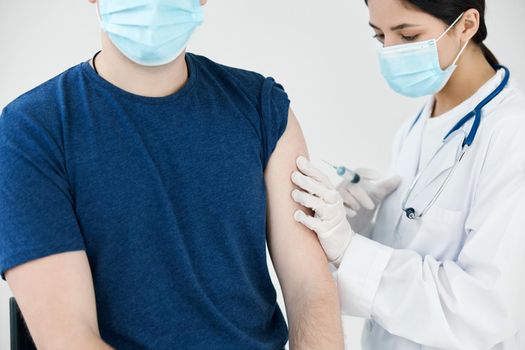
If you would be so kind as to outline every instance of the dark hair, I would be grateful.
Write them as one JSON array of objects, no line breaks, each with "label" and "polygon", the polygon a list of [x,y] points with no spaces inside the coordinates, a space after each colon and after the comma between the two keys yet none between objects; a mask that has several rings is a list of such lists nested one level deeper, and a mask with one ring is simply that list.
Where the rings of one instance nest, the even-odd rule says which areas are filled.
[{"label": "dark hair", "polygon": [[[486,2],[485,0],[402,0],[441,20],[450,25],[455,21],[460,14],[470,9],[476,9],[480,15],[480,23],[479,30],[473,38],[473,40],[481,49],[483,54],[490,65],[494,66],[499,64],[498,60],[495,56],[484,43],[488,33],[485,20]],[[368,6],[368,0],[364,1]]]}]

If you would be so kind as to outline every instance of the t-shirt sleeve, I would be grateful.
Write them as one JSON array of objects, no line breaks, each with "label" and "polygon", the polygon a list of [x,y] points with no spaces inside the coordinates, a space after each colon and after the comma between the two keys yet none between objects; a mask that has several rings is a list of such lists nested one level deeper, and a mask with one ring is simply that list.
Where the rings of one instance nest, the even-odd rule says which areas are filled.
[{"label": "t-shirt sleeve", "polygon": [[282,85],[276,83],[273,78],[266,78],[263,83],[261,94],[261,124],[263,144],[263,164],[265,168],[277,144],[287,127],[290,104],[289,98]]},{"label": "t-shirt sleeve", "polygon": [[84,250],[84,241],[75,215],[72,196],[67,179],[64,157],[59,145],[60,139],[52,130],[28,116],[16,111],[8,112],[6,106],[0,117],[0,267],[1,277],[5,280],[5,273],[8,269],[32,260],[59,253],[70,251]]}]

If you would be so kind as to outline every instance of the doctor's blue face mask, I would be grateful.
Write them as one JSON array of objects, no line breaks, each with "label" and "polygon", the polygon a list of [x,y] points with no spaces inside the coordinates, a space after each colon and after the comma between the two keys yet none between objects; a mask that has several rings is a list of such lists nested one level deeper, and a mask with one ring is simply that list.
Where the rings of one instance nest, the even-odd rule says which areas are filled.
[{"label": "doctor's blue face mask", "polygon": [[101,27],[105,31],[112,42],[127,58],[143,66],[157,66],[169,63],[176,59],[185,49],[194,31],[203,21],[203,12],[200,0],[98,0],[98,8]]},{"label": "doctor's blue face mask", "polygon": [[463,47],[452,64],[445,71],[441,68],[437,43],[442,38],[449,32],[462,17],[463,12],[439,38],[419,42],[380,48],[378,53],[380,64],[381,72],[387,82],[392,89],[402,95],[415,98],[434,94],[442,90],[449,80],[457,66],[456,64],[468,44],[468,40]]}]

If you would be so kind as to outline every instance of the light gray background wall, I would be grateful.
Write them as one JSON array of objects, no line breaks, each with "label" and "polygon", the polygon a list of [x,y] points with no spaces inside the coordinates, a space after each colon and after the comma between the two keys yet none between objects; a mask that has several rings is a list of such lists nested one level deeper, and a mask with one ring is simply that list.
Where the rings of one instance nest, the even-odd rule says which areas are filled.
[{"label": "light gray background wall", "polygon": [[[301,123],[313,160],[322,158],[351,166],[366,166],[386,170],[390,153],[389,148],[395,130],[402,121],[414,113],[422,101],[410,100],[398,96],[389,90],[378,71],[371,31],[367,26],[368,16],[367,10],[362,0],[332,0],[316,1],[294,0],[211,0],[206,9],[206,22],[196,35],[190,46],[191,51],[206,55],[219,62],[258,71],[274,77],[285,86],[293,102],[293,107]],[[94,7],[85,0],[32,1],[28,0],[0,0],[0,108],[22,93],[81,61],[89,59],[99,47],[98,22]],[[488,0],[489,46],[505,64],[510,67],[516,80],[525,85],[525,20],[525,0]],[[8,309],[7,301],[10,291],[3,280],[0,284],[0,349],[8,349]],[[345,318],[349,349],[359,349],[361,320]]]}]

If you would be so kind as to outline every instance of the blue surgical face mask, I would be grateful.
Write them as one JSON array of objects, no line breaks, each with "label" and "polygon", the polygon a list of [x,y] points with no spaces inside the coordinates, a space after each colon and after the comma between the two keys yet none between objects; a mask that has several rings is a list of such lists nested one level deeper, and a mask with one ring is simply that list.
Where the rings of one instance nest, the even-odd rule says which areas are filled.
[{"label": "blue surgical face mask", "polygon": [[462,17],[463,12],[454,22],[439,38],[426,41],[380,48],[378,53],[382,75],[393,90],[408,97],[420,97],[435,94],[443,89],[457,67],[456,63],[467,46],[468,41],[463,47],[454,61],[447,69],[443,70],[440,65],[437,42],[446,35]]},{"label": "blue surgical face mask", "polygon": [[185,49],[194,31],[203,21],[203,11],[199,0],[99,0],[99,14],[101,26],[115,46],[127,57],[138,64],[146,66],[157,66],[169,63],[176,59]]}]

